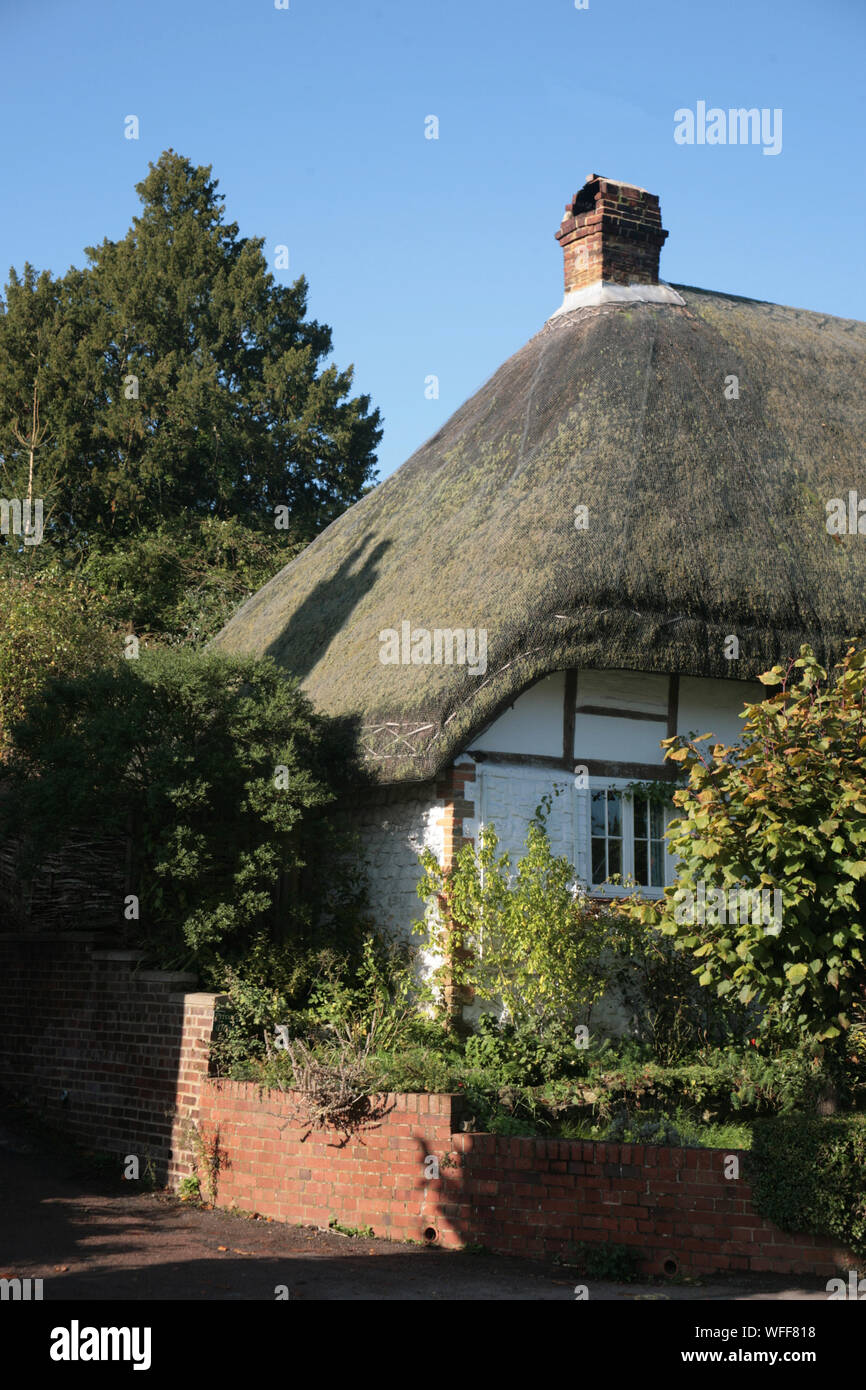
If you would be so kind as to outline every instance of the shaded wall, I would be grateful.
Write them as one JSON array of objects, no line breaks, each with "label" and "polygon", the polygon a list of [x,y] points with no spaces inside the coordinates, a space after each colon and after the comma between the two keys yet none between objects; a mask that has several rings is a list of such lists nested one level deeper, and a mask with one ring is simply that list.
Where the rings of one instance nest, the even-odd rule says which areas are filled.
[{"label": "shaded wall", "polygon": [[138,969],[138,952],[106,948],[104,936],[85,933],[0,933],[0,1084],[83,1145],[121,1156],[138,1154],[142,1168],[149,1157],[160,1180],[172,1180],[190,1171],[191,1151],[186,1125],[196,1114],[199,1089],[207,1070],[216,995],[190,992],[197,982],[195,975]]}]

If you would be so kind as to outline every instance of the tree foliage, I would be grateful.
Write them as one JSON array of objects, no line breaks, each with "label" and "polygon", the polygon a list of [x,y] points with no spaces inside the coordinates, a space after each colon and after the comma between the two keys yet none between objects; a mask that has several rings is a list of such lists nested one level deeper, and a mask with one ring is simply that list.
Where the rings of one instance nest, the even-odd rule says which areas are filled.
[{"label": "tree foliage", "polygon": [[99,594],[55,566],[36,570],[32,573],[19,573],[9,566],[0,566],[0,760],[9,748],[11,726],[23,717],[27,702],[39,692],[46,680],[52,677],[74,677],[121,660],[122,641]]},{"label": "tree foliage", "polygon": [[[270,660],[157,650],[74,680],[51,680],[14,731],[14,746],[0,785],[14,794],[3,797],[5,831],[30,837],[34,864],[42,852],[63,843],[64,833],[83,824],[107,835],[127,833],[134,857],[129,871],[130,892],[139,898],[140,919],[132,918],[133,935],[164,964],[195,960],[200,967],[228,958],[261,931],[273,929],[279,908],[285,925],[300,908],[291,897],[280,905],[281,882],[301,868],[311,844],[322,838],[321,812],[334,799],[333,780],[346,752],[292,681],[287,680]],[[117,902],[118,927],[129,917],[129,903]]]},{"label": "tree foliage", "polygon": [[45,437],[36,457],[37,496],[50,494],[51,520],[45,540],[67,552],[104,549],[165,525],[193,525],[207,518],[235,519],[281,546],[288,532],[275,530],[275,507],[287,506],[291,540],[306,542],[362,494],[372,481],[380,421],[367,396],[350,397],[353,371],[327,363],[332,349],[331,329],[307,317],[307,282],[278,285],[268,270],[261,238],[240,237],[237,223],[227,221],[212,173],[168,149],[136,187],[143,206],[125,237],[87,249],[88,264],[57,279],[26,264],[21,276],[12,269],[0,313],[0,452],[6,496],[26,496],[27,450],[19,438],[31,416],[35,390]]},{"label": "tree foliage", "polygon": [[245,526],[239,519],[208,517],[186,525],[163,523],[153,531],[141,533],[110,549],[91,551],[80,570],[82,579],[102,595],[106,611],[114,621],[166,645],[201,645],[217,633],[238,605],[267,582],[297,550],[297,546],[276,547],[268,535]]},{"label": "tree foliage", "polygon": [[[674,795],[681,814],[669,827],[668,839],[679,860],[676,882],[658,903],[632,902],[627,909],[668,936],[697,962],[694,974],[721,997],[735,991],[743,1003],[757,1002],[765,1008],[764,1025],[829,1040],[841,1037],[866,1010],[866,719],[866,647],[851,646],[832,680],[805,645],[798,658],[759,677],[775,693],[745,709],[743,737],[732,746],[699,747],[706,740],[669,739],[667,756],[689,773],[688,786]],[[757,920],[759,914],[732,910],[740,889],[781,893],[781,922]],[[703,923],[682,904],[697,900],[701,884],[708,904]]]}]

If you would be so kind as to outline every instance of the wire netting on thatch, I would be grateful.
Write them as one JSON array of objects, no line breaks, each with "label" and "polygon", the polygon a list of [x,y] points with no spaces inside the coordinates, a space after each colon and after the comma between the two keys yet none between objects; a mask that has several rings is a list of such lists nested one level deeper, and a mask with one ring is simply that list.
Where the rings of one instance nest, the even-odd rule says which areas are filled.
[{"label": "wire netting on thatch", "polygon": [[24,868],[25,858],[20,840],[7,837],[0,846],[0,921],[3,929],[39,932],[73,930],[118,932],[122,924],[122,910],[126,881],[127,846],[124,838],[104,839],[78,831],[57,851],[45,855],[37,868]]}]

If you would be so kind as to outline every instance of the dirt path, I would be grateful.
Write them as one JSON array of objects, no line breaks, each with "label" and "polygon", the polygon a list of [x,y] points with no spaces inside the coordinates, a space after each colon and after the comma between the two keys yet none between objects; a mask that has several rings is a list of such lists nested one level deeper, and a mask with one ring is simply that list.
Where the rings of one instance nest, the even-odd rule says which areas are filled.
[{"label": "dirt path", "polygon": [[[43,1300],[275,1300],[277,1286],[286,1286],[291,1300],[490,1300],[571,1301],[580,1276],[563,1266],[508,1257],[442,1251],[375,1239],[349,1238],[333,1233],[194,1208],[164,1194],[143,1192],[93,1176],[74,1158],[24,1125],[9,1106],[0,1105],[0,1277],[43,1278]],[[622,1285],[593,1282],[588,1289],[591,1300],[827,1300],[823,1280],[783,1280],[753,1277],[694,1285],[649,1283]]]}]

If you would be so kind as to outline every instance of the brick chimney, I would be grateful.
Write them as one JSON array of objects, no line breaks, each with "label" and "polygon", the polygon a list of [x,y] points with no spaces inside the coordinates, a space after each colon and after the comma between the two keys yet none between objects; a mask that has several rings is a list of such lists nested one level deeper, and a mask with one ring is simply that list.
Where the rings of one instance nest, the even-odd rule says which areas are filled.
[{"label": "brick chimney", "polygon": [[566,207],[561,226],[555,234],[564,251],[565,296],[603,282],[619,285],[657,285],[660,250],[668,234],[662,227],[658,197],[637,186],[618,182],[593,174]]}]

